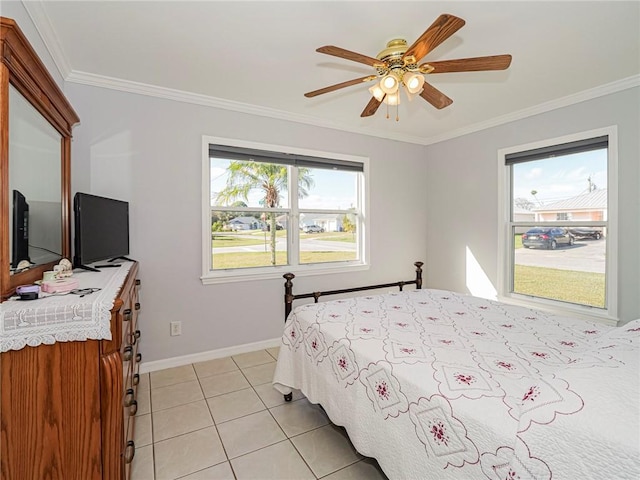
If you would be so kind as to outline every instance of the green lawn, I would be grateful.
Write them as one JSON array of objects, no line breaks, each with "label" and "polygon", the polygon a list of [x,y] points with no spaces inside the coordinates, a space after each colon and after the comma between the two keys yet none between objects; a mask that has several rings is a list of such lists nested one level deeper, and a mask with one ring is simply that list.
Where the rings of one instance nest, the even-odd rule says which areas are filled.
[{"label": "green lawn", "polygon": [[[265,232],[266,234],[266,241],[268,245],[271,239],[270,232],[256,231],[236,233],[231,234],[224,232],[214,232],[212,235],[212,248],[257,245],[265,244]],[[307,234],[300,232],[300,239],[320,239],[330,241],[335,241],[351,243],[355,243],[355,239],[354,234],[341,232],[329,232],[314,234]],[[283,230],[276,231],[276,238],[286,238],[287,231]]]},{"label": "green lawn", "polygon": [[532,295],[540,297],[603,308],[605,307],[605,274],[565,270],[531,266],[516,265],[514,276],[514,292],[519,294]]},{"label": "green lawn", "polygon": [[[252,267],[271,266],[271,252],[247,253],[242,253],[222,253],[213,255],[214,269],[245,268]],[[356,257],[356,252],[313,252],[301,252],[301,263],[325,262],[354,260]],[[276,265],[287,265],[287,259],[286,252],[276,252]]]},{"label": "green lawn", "polygon": [[[514,276],[514,292],[516,293],[604,308],[605,304],[605,274],[574,271],[531,266],[516,265]],[[235,253],[214,253],[214,270],[224,269],[256,267],[271,265],[271,253],[267,251],[254,253],[245,252]],[[248,232],[241,235],[216,234],[212,243],[213,247],[242,246],[264,244],[264,232]],[[356,252],[341,252],[303,251],[301,255],[300,263],[310,263],[355,260]],[[318,234],[301,234],[302,238],[320,238],[334,241],[353,242],[353,234],[333,232]],[[287,265],[286,251],[276,252],[276,265]],[[521,235],[514,235],[514,248],[522,248]],[[277,237],[286,237],[286,231],[276,231]],[[267,243],[271,239],[267,231]]]},{"label": "green lawn", "polygon": [[522,241],[522,234],[518,234],[514,235],[514,249],[523,248]]},{"label": "green lawn", "polygon": [[[212,244],[213,248],[256,245],[265,244],[265,233],[266,235],[266,242],[269,243],[271,238],[270,232],[255,231],[253,232],[231,234],[227,233],[216,232],[212,234]],[[276,238],[285,237],[286,239],[286,231],[282,230],[276,232]]]}]

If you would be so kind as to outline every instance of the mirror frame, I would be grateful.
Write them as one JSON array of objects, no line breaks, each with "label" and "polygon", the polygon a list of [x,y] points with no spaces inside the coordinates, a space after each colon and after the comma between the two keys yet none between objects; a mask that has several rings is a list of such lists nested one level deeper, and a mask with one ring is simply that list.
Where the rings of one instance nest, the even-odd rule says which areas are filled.
[{"label": "mirror frame", "polygon": [[9,174],[9,85],[11,84],[61,135],[61,183],[62,257],[71,260],[71,206],[70,167],[72,128],[80,119],[14,20],[6,17],[0,17],[0,125],[0,193],[0,223],[2,234],[0,240],[0,301],[14,294],[16,286],[32,283],[42,278],[43,272],[52,269],[57,261],[35,266],[24,272],[10,275],[9,231]]}]

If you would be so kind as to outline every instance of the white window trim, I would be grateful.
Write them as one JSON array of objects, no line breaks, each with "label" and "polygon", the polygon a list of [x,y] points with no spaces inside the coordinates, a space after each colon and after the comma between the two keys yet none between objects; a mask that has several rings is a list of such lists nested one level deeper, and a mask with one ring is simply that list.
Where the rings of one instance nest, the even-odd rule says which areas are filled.
[{"label": "white window trim", "polygon": [[[213,284],[251,281],[280,278],[286,273],[290,272],[298,276],[303,276],[342,273],[368,270],[370,266],[369,257],[370,248],[369,227],[369,158],[345,154],[254,142],[242,140],[202,135],[202,160],[201,211],[202,273],[201,280],[204,285]],[[211,238],[210,171],[209,144],[217,144],[245,148],[294,154],[339,160],[361,162],[363,166],[364,189],[359,181],[357,194],[360,198],[362,223],[360,260],[351,262],[343,262],[315,264],[271,266],[265,267],[223,270],[212,272],[209,267],[211,260]],[[292,215],[297,215],[298,209],[290,207]],[[291,248],[291,243],[296,232],[289,240]]]},{"label": "white window trim", "polygon": [[[615,326],[618,322],[618,290],[617,286],[618,274],[618,147],[617,125],[606,127],[527,144],[510,147],[498,150],[498,229],[498,292],[497,299],[507,303],[512,303],[545,310],[558,314],[571,316]],[[509,167],[505,165],[505,157],[509,154],[608,135],[608,167],[607,184],[608,192],[607,219],[608,225],[606,245],[606,299],[607,309],[578,305],[509,292],[513,273],[513,259],[509,245],[513,241],[509,230],[511,193],[510,188]]]}]

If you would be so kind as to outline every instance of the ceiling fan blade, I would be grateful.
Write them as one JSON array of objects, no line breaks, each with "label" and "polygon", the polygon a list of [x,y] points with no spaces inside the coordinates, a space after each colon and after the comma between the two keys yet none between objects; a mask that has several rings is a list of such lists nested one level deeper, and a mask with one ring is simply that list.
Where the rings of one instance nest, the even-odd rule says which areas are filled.
[{"label": "ceiling fan blade", "polygon": [[452,35],[466,23],[463,19],[447,14],[441,14],[434,22],[409,48],[403,55],[403,59],[409,56],[415,57],[416,64],[431,51]]},{"label": "ceiling fan blade", "polygon": [[317,49],[316,52],[327,54],[353,61],[365,64],[370,66],[385,65],[384,63],[378,59],[354,52],[339,47],[333,46],[324,46]]},{"label": "ceiling fan blade", "polygon": [[343,88],[365,82],[373,80],[377,78],[375,75],[371,75],[347,81],[310,92],[304,94],[304,96],[309,98],[326,93],[327,93]]},{"label": "ceiling fan blade", "polygon": [[437,109],[441,109],[446,107],[453,103],[453,100],[451,99],[434,87],[426,82],[425,82],[420,96],[431,104]]},{"label": "ceiling fan blade", "polygon": [[362,117],[366,117],[374,115],[382,102],[378,100],[374,97],[373,96],[363,111],[360,116]]},{"label": "ceiling fan blade", "polygon": [[451,60],[428,62],[420,66],[421,69],[423,66],[430,66],[434,69],[429,74],[456,72],[483,71],[496,70],[503,70],[509,67],[512,59],[511,55],[500,55],[479,57]]}]

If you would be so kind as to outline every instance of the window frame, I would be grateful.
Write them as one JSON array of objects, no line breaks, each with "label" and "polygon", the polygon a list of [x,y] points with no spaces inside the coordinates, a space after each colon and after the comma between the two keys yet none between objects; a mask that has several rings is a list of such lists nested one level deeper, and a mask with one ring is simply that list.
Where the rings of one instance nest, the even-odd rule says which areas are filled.
[{"label": "window frame", "polygon": [[[498,208],[498,263],[497,300],[550,311],[556,313],[617,326],[618,316],[617,281],[618,277],[618,150],[617,127],[616,125],[510,147],[497,150],[499,191]],[[608,136],[607,157],[607,221],[570,221],[572,226],[593,226],[594,224],[607,225],[605,280],[605,308],[581,305],[512,292],[514,272],[514,246],[512,228],[519,226],[529,226],[532,222],[521,222],[513,221],[511,216],[512,200],[512,190],[511,165],[506,165],[506,157],[515,153],[557,146],[567,143],[604,136]],[[535,226],[559,226],[557,222],[535,222]]]},{"label": "window frame", "polygon": [[[298,276],[332,274],[368,270],[370,266],[369,253],[369,158],[365,157],[279,145],[261,143],[228,138],[202,135],[201,232],[202,248],[201,252],[202,270],[201,280],[203,285],[280,278],[285,273],[291,272]],[[281,265],[232,269],[211,270],[212,261],[211,242],[211,203],[210,160],[209,149],[210,145],[217,145],[320,158],[331,160],[362,163],[363,169],[356,193],[360,206],[359,215],[360,219],[358,238],[359,259],[352,261],[300,264],[298,256],[299,248],[299,229],[289,227],[287,239],[288,258],[297,263]],[[289,207],[272,209],[280,211],[287,210],[290,216],[289,225],[297,225],[299,221],[299,210],[298,201],[292,197],[289,188]],[[297,168],[290,168],[289,182],[297,184]],[[256,210],[250,207],[245,209],[233,207],[237,210]]]}]

